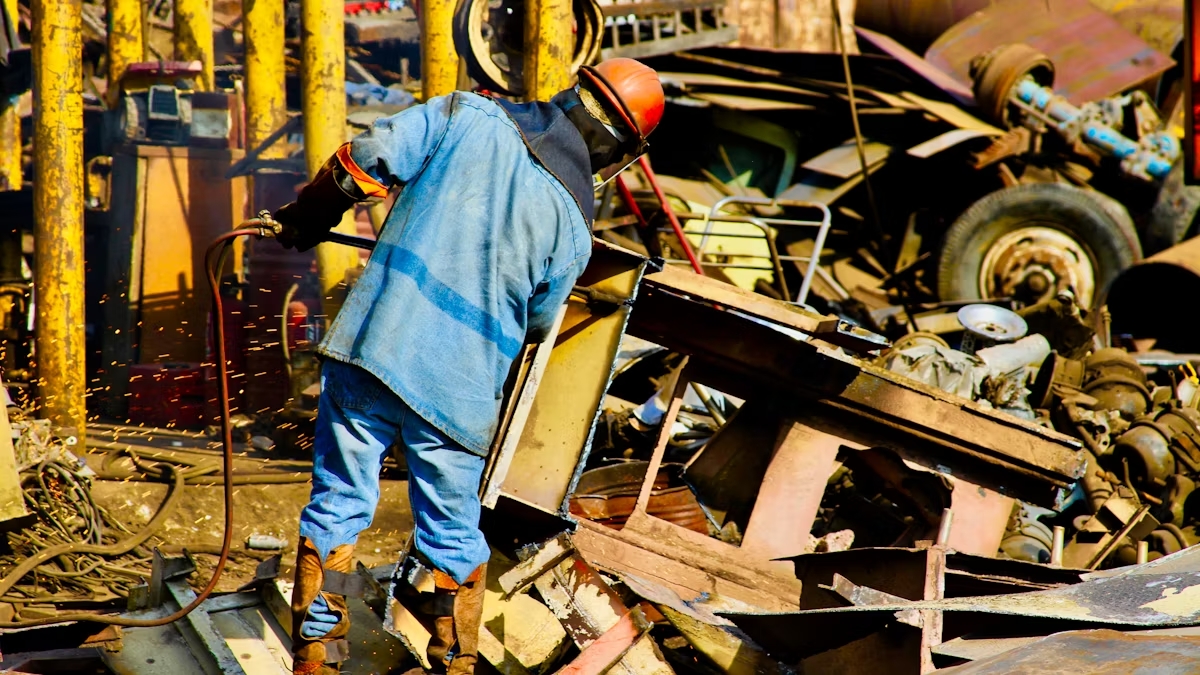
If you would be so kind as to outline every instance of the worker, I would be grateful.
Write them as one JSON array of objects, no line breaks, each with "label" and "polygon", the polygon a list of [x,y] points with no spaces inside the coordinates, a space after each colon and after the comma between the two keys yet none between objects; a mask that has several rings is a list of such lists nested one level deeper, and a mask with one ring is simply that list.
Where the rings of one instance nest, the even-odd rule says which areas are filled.
[{"label": "worker", "polygon": [[399,590],[407,606],[432,633],[427,655],[434,671],[462,675],[474,672],[489,546],[479,528],[479,489],[487,451],[496,433],[506,378],[524,344],[543,342],[590,256],[595,189],[641,155],[664,110],[664,97],[656,72],[635,60],[618,58],[580,69],[579,83],[546,101],[518,104],[476,93],[454,92],[377,121],[372,128],[338,149],[293,203],[277,211],[281,244],[303,251],[315,246],[356,202],[384,197],[393,186],[401,188],[371,257],[321,345],[322,386],[316,423],[311,500],[302,512],[292,604],[295,675],[332,675],[347,657],[348,612],[345,598],[356,586],[350,563],[358,533],[370,526],[379,498],[379,473],[389,445],[402,448],[407,464],[414,529],[410,551],[398,576],[411,581]]}]

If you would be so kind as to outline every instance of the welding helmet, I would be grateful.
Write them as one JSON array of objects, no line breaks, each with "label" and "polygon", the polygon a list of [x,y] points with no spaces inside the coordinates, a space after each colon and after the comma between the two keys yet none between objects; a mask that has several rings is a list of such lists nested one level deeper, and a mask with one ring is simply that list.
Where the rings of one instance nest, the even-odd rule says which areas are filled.
[{"label": "welding helmet", "polygon": [[656,72],[638,61],[627,58],[613,58],[593,66],[582,66],[579,72],[579,84],[584,104],[589,107],[590,99],[598,101],[604,110],[598,115],[606,118],[606,126],[621,143],[621,152],[616,162],[597,173],[594,186],[598,189],[639,158],[648,148],[647,137],[661,121],[665,105],[662,87]]}]

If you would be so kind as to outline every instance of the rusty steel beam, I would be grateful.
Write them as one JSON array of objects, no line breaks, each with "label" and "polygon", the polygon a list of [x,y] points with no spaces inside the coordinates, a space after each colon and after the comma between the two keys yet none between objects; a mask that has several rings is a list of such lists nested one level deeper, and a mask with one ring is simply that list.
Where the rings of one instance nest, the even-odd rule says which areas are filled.
[{"label": "rusty steel beam", "polygon": [[35,154],[34,167],[34,212],[36,323],[36,364],[42,414],[59,426],[71,429],[82,444],[86,421],[85,390],[84,239],[83,223],[84,191],[81,4],[75,0],[38,0],[32,3],[33,90],[39,93],[33,124]]}]

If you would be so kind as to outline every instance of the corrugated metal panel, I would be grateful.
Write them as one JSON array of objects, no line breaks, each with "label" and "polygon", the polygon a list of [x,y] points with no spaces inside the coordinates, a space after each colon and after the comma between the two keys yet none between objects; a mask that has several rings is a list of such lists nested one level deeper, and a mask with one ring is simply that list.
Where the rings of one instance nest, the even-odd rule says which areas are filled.
[{"label": "corrugated metal panel", "polygon": [[1046,54],[1056,66],[1055,90],[1076,105],[1117,94],[1166,70],[1175,63],[1124,27],[1114,18],[1085,0],[1006,0],[980,11],[950,28],[926,52],[925,59],[969,87],[971,83],[968,66],[974,57],[1006,44],[1025,43]]}]

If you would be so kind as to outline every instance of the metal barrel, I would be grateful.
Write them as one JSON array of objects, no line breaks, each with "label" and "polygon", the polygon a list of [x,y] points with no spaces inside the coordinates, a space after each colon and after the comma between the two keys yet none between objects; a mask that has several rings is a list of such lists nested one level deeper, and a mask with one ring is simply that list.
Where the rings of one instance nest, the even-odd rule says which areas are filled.
[{"label": "metal barrel", "polygon": [[1111,283],[1105,298],[1111,318],[1111,331],[1113,336],[1128,335],[1141,339],[1156,339],[1154,348],[1179,353],[1192,353],[1200,351],[1200,323],[1189,315],[1196,298],[1200,297],[1200,238],[1193,238],[1141,261],[1123,272]]}]

